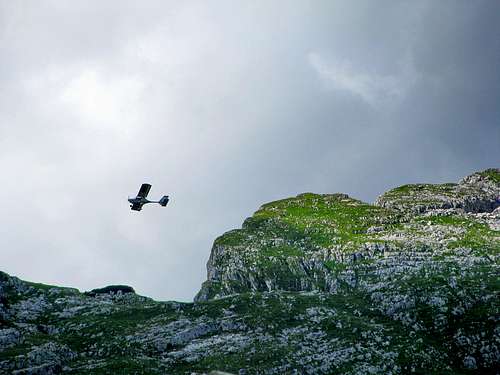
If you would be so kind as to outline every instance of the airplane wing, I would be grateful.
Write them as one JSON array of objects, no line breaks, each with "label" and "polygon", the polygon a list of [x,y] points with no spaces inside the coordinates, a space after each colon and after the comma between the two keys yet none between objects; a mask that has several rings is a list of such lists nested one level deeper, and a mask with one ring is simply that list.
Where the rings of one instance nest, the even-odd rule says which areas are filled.
[{"label": "airplane wing", "polygon": [[139,197],[146,198],[149,193],[151,186],[152,185],[144,183],[146,184],[142,184],[140,189],[137,195],[137,197]]}]

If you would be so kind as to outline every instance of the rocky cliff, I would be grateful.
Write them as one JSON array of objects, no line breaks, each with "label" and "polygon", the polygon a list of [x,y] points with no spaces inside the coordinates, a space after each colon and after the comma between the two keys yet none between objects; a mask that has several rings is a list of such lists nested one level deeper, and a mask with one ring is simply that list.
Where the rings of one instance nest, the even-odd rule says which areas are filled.
[{"label": "rocky cliff", "polygon": [[372,206],[343,194],[320,195],[308,193],[264,205],[238,229],[226,233],[215,240],[207,266],[208,276],[193,303],[159,302],[131,293],[115,292],[82,294],[78,290],[30,283],[0,272],[0,372],[18,374],[137,374],[199,374],[217,370],[243,374],[391,374],[415,373],[428,374],[485,373],[496,374],[500,364],[499,290],[500,210],[500,169],[490,169],[467,177],[458,183],[405,185],[382,194]]},{"label": "rocky cliff", "polygon": [[245,220],[241,229],[231,231],[216,239],[207,265],[208,277],[195,299],[199,301],[247,291],[320,291],[334,293],[342,286],[370,289],[372,283],[387,282],[379,276],[383,274],[396,281],[398,274],[411,272],[416,274],[439,258],[447,261],[438,265],[448,265],[452,260],[460,269],[463,263],[489,262],[498,250],[498,220],[500,201],[500,183],[498,170],[490,169],[467,177],[457,184],[451,183],[438,185],[426,184],[405,185],[388,192],[379,197],[374,205],[367,204],[343,194],[320,195],[308,193],[263,205],[253,216]]}]

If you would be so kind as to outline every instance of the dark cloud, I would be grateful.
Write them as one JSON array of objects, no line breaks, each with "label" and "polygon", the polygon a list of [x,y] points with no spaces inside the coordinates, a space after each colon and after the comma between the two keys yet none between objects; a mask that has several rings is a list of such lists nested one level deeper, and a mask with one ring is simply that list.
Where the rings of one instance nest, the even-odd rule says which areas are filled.
[{"label": "dark cloud", "polygon": [[[263,202],[303,192],[345,192],[370,202],[389,187],[416,181],[453,181],[473,171],[500,164],[499,90],[500,6],[495,2],[347,2],[220,2],[209,5],[202,2],[90,2],[68,3],[54,1],[41,3],[0,2],[0,165],[3,173],[4,213],[1,223],[2,270],[30,279],[88,289],[112,283],[131,283],[139,292],[163,299],[190,300],[205,277],[205,265],[214,237],[241,224]],[[148,207],[139,214],[130,213],[125,199],[145,180],[153,183],[152,196],[172,195],[169,208]]]}]

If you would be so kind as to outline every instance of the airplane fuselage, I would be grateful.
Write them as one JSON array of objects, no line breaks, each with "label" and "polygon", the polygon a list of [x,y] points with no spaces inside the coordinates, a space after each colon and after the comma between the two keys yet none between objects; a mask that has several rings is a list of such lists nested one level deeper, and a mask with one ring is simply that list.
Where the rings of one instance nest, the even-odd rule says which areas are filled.
[{"label": "airplane fuselage", "polygon": [[133,198],[128,198],[128,202],[132,204],[143,204],[150,203],[152,202],[146,199],[147,198],[140,197],[137,197]]}]

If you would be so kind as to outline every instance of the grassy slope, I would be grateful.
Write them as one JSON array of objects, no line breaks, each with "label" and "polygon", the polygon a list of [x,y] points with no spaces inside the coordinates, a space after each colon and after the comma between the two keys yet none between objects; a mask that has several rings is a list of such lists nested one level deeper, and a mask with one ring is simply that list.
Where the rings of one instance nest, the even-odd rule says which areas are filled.
[{"label": "grassy slope", "polygon": [[[126,300],[114,300],[107,310],[100,311],[93,306],[94,299],[75,292],[67,296],[80,299],[80,305],[90,305],[72,317],[61,319],[53,314],[64,309],[65,305],[55,306],[31,323],[37,326],[58,326],[61,333],[49,335],[43,332],[37,332],[27,336],[25,342],[0,353],[0,361],[28,353],[33,345],[40,345],[46,342],[57,342],[68,346],[75,352],[88,354],[69,362],[72,374],[87,374],[89,365],[95,365],[92,374],[107,374],[111,373],[132,374],[136,372],[180,374],[195,372],[206,372],[216,369],[238,373],[239,368],[246,368],[251,374],[271,368],[280,368],[286,373],[292,368],[304,371],[311,366],[320,366],[324,359],[318,351],[321,347],[333,358],[343,352],[353,350],[352,354],[338,361],[331,367],[340,373],[355,372],[364,365],[410,370],[408,359],[420,354],[423,359],[421,366],[413,366],[416,373],[452,373],[444,366],[430,362],[430,356],[443,351],[441,343],[426,335],[419,333],[410,337],[401,323],[388,318],[371,306],[365,295],[353,291],[347,295],[304,294],[298,293],[248,293],[198,304],[188,303],[157,302],[141,297],[131,297]],[[135,345],[125,338],[141,331],[146,327],[164,325],[180,319],[205,322],[226,320],[240,323],[243,328],[231,334],[241,334],[249,338],[245,350],[228,350],[227,346],[216,344],[203,351],[198,360],[192,361],[185,357],[173,363],[164,362],[165,352],[160,352],[152,345]],[[49,288],[38,283],[29,294],[30,297],[45,295]],[[201,340],[224,336],[223,331],[201,336]],[[181,350],[182,346],[172,346],[165,351],[172,353]],[[302,351],[303,356],[297,356],[297,351]]]}]

